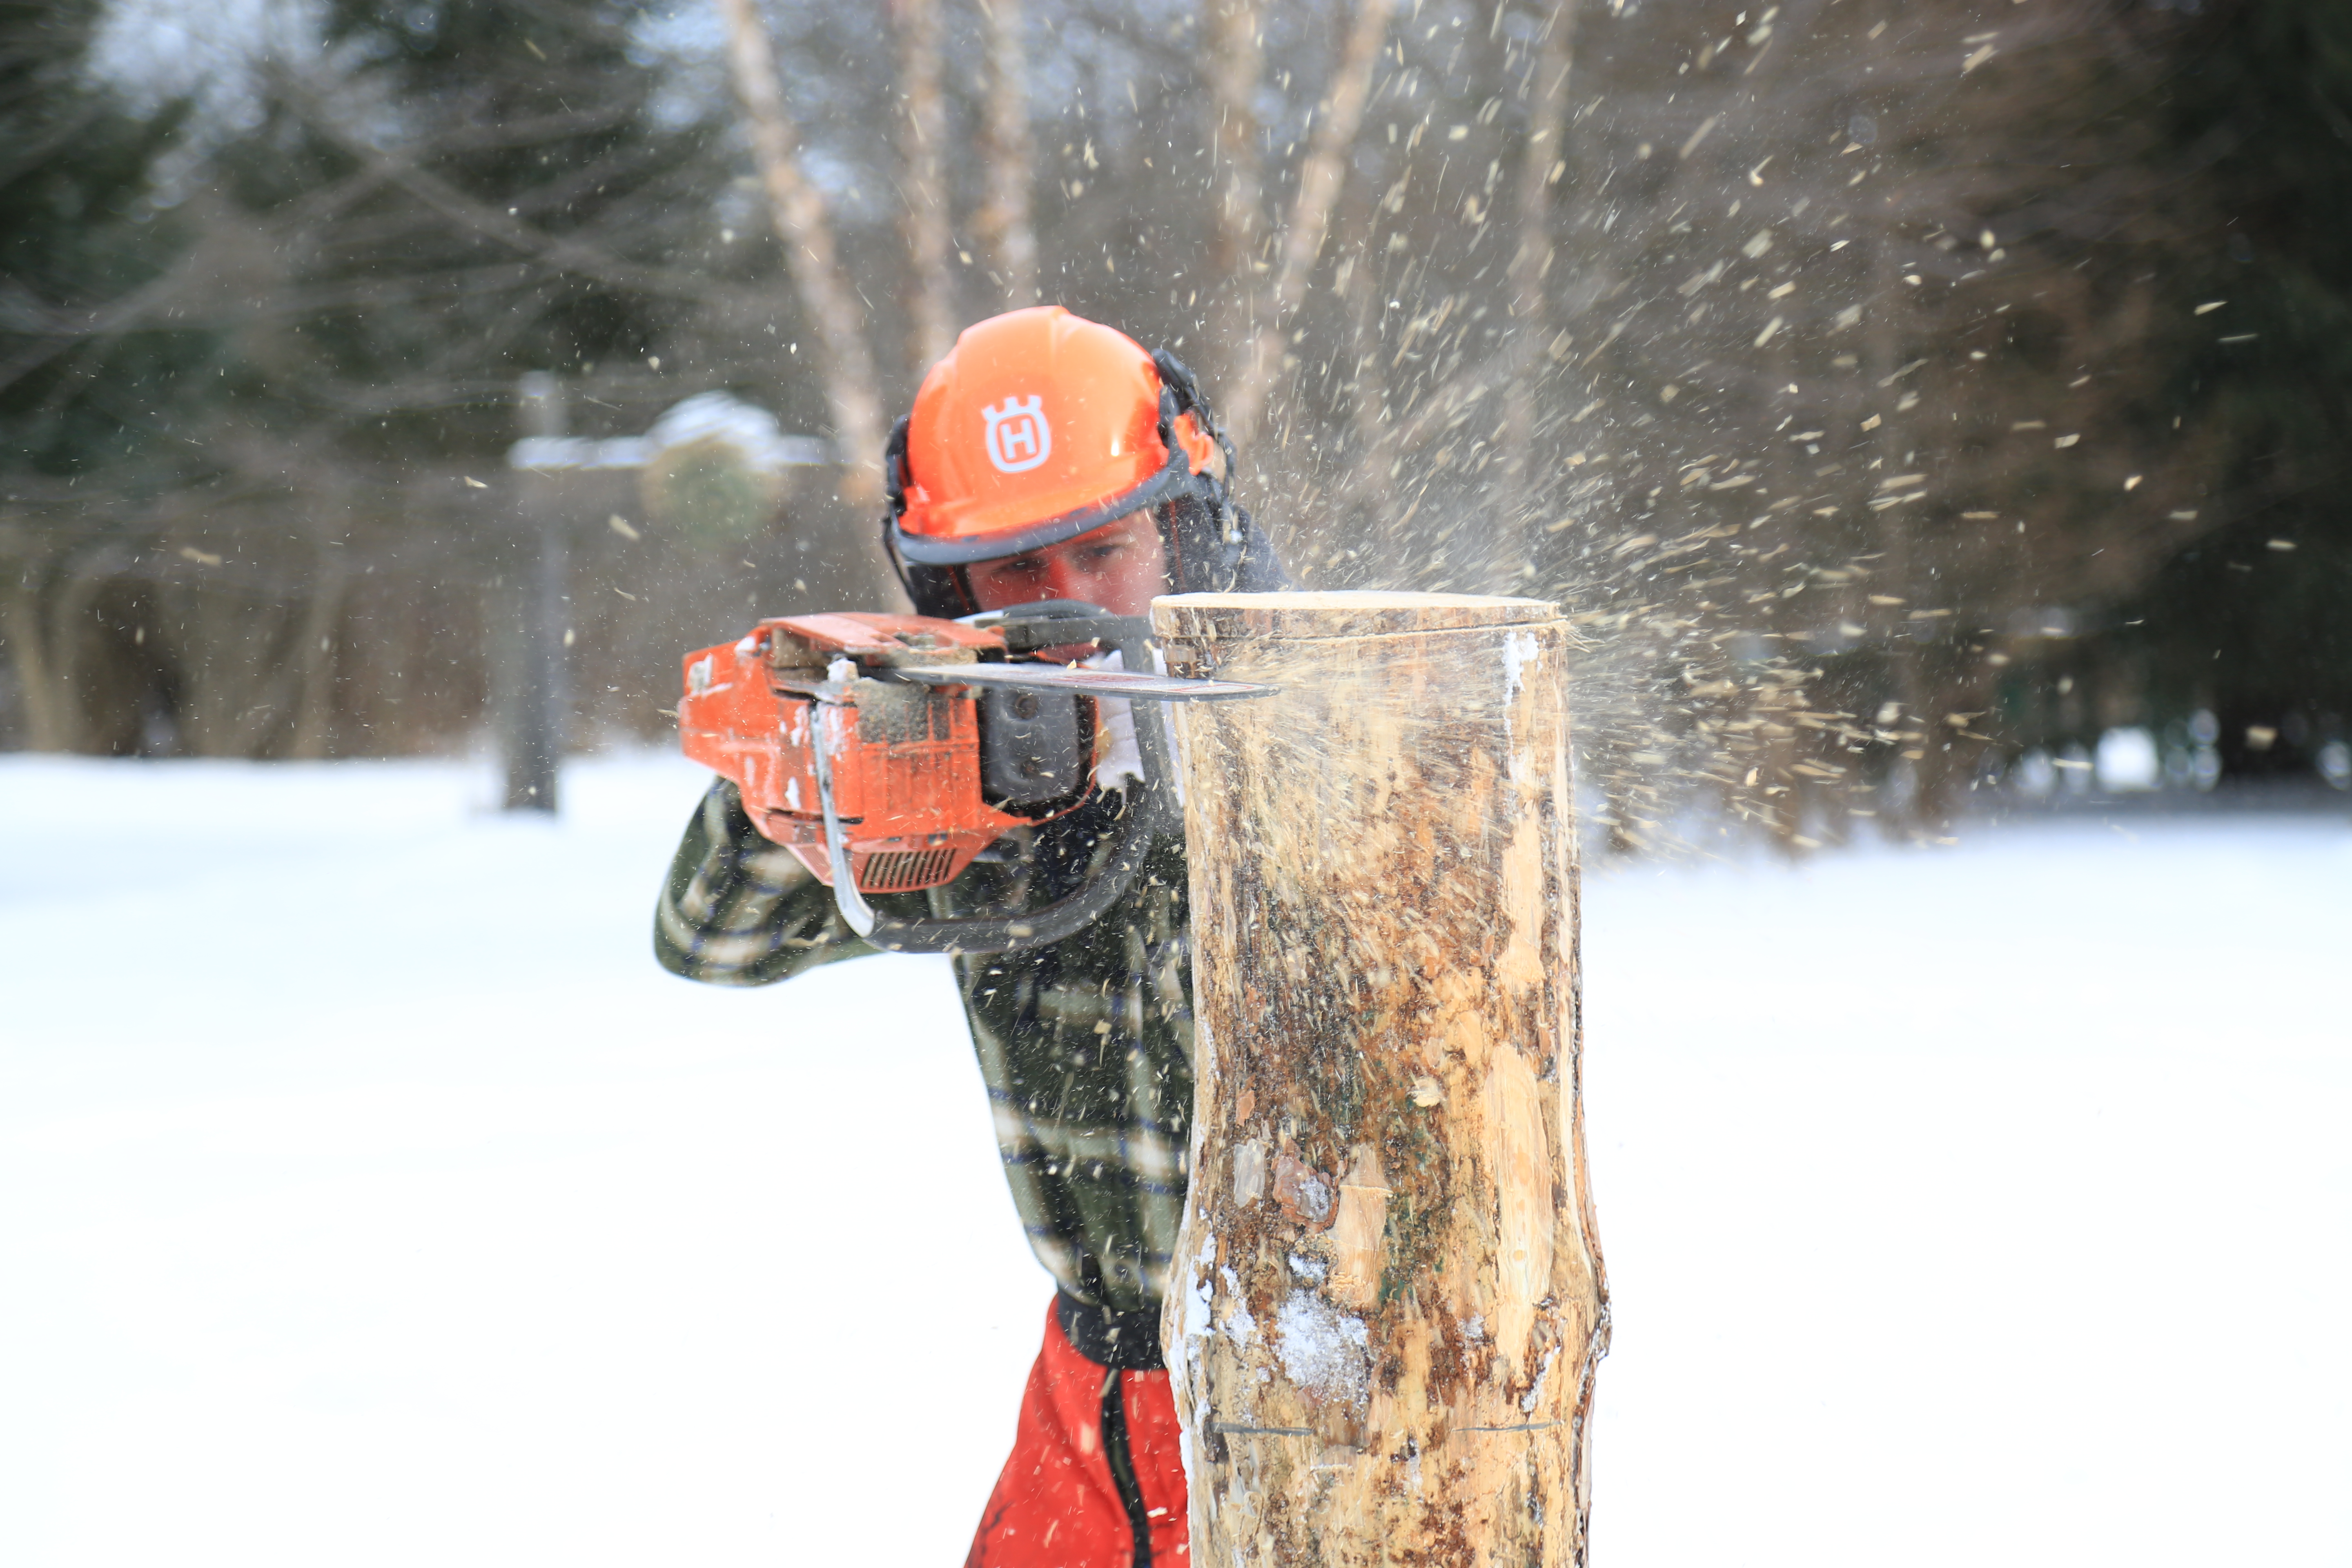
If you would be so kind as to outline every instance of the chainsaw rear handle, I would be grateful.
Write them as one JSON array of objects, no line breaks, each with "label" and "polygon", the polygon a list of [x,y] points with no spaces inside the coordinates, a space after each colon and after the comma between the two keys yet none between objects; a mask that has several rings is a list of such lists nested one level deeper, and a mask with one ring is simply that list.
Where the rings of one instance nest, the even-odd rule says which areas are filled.
[{"label": "chainsaw rear handle", "polygon": [[[1100,874],[1061,900],[1019,915],[898,920],[873,910],[856,886],[845,833],[836,810],[830,752],[821,736],[813,747],[835,901],[845,923],[869,944],[888,952],[936,954],[1015,952],[1064,941],[1101,918],[1129,889],[1160,831],[1178,822],[1171,808],[1172,763],[1162,726],[1138,713],[1135,730],[1147,776],[1132,784],[1129,808],[1121,816],[1108,864]],[[1143,618],[1109,616],[1096,606],[1073,601],[1050,601],[972,618],[976,624],[1003,626],[1009,647],[1027,650],[1087,640],[1115,646],[1128,668],[1151,668]]]}]

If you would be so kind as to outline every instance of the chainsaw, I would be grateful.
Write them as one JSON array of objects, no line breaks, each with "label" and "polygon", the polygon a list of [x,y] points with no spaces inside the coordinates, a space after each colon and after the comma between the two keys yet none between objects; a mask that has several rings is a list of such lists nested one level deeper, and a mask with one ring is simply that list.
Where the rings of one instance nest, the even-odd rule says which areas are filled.
[{"label": "chainsaw", "polygon": [[[845,924],[877,948],[908,952],[1004,952],[1060,941],[1099,918],[1129,887],[1156,834],[1179,827],[1164,726],[1132,708],[1126,710],[1142,774],[1119,817],[1104,871],[1061,900],[1019,915],[898,920],[875,910],[865,895],[917,891],[950,882],[1007,833],[1069,815],[1096,795],[1097,768],[1123,738],[1109,702],[1201,700],[1265,696],[1275,689],[1252,683],[1154,673],[1145,618],[1115,616],[1076,601],[1047,601],[954,620],[888,614],[843,613],[762,620],[746,637],[688,654],[677,718],[685,753],[737,784],[750,820],[830,888]],[[1118,652],[1120,669],[1053,661],[1044,653]]]}]

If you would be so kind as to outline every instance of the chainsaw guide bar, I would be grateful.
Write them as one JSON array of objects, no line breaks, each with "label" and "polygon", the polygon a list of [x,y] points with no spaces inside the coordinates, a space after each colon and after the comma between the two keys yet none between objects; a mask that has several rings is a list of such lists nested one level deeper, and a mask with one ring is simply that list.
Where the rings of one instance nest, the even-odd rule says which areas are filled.
[{"label": "chainsaw guide bar", "polygon": [[1276,688],[1254,683],[1040,664],[1029,665],[1005,663],[930,667],[898,667],[888,671],[893,678],[935,686],[972,685],[1015,689],[1071,690],[1092,696],[1161,701],[1236,700],[1274,694]]}]

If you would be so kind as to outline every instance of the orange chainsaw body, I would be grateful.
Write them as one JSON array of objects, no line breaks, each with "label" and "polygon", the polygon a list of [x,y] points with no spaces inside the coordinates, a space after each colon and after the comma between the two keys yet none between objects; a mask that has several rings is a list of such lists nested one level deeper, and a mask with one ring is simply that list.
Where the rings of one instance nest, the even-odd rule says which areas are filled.
[{"label": "orange chainsaw body", "polygon": [[[1062,772],[1041,787],[1055,792],[1046,797],[991,805],[983,790],[983,715],[973,689],[873,679],[891,667],[994,662],[1006,657],[1002,632],[914,616],[842,613],[762,620],[749,637],[688,654],[678,718],[685,754],[737,783],[746,812],[763,836],[789,849],[828,887],[833,881],[820,800],[816,747],[825,747],[856,888],[866,893],[909,891],[947,883],[1008,829],[1034,824],[1075,808],[1092,786],[1093,704],[1075,698]],[[857,668],[845,688],[829,686],[828,670],[845,658]]]}]

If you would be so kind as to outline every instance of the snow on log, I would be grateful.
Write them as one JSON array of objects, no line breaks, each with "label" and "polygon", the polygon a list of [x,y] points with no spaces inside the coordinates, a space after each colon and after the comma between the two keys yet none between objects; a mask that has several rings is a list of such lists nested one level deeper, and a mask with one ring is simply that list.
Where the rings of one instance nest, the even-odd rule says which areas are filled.
[{"label": "snow on log", "polygon": [[1265,681],[1276,697],[1175,709],[1190,849],[1199,1085],[1188,1208],[1162,1332],[1186,1438],[1192,1561],[1204,1568],[1391,1563],[1581,1563],[1585,1552],[1592,1376],[1607,1342],[1606,1292],[1585,1172],[1580,1090],[1578,880],[1565,679],[1572,636],[1549,603],[1437,594],[1293,593],[1166,596],[1153,609],[1171,672]]}]

